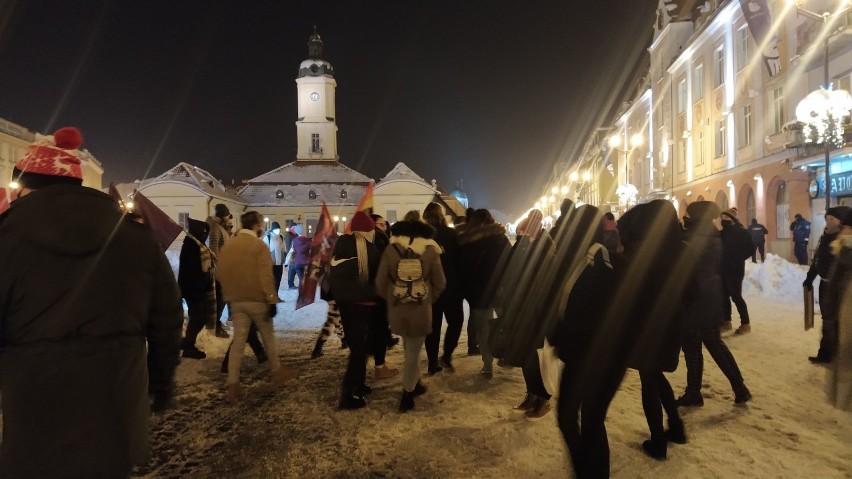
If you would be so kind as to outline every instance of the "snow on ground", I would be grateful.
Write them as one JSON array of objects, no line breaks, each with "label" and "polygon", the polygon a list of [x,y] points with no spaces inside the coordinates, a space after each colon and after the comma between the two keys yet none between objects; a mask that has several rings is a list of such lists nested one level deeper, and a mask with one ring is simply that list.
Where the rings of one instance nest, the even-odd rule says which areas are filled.
[{"label": "snow on ground", "polygon": [[[331,478],[544,478],[567,477],[571,474],[554,412],[535,422],[511,411],[525,393],[520,369],[497,369],[491,382],[479,378],[480,358],[466,356],[466,335],[455,356],[456,371],[423,378],[429,392],[417,399],[415,410],[404,415],[397,412],[401,389],[399,377],[372,383],[374,390],[365,409],[339,412],[336,407],[346,354],[334,337],[326,344],[324,357],[311,361],[310,352],[327,307],[323,301],[294,312],[295,291],[286,291],[275,322],[283,362],[299,371],[297,378],[278,391],[269,386],[267,368],[258,366],[248,349],[242,366],[247,399],[235,407],[224,402],[224,375],[218,372],[228,341],[202,332],[198,346],[209,354],[203,361],[183,359],[178,371],[179,394],[175,409],[151,420],[156,457],[136,474],[142,477]],[[835,410],[824,400],[825,369],[806,360],[817,351],[820,327],[804,332],[800,292],[805,270],[770,255],[765,265],[748,265],[746,295],[752,318],[752,334],[725,337],[755,398],[745,406],[735,406],[729,383],[705,353],[705,407],[682,409],[690,443],[670,446],[668,460],[660,463],[644,456],[639,446],[649,433],[642,413],[638,375],[630,370],[609,411],[608,421],[613,477],[810,477],[831,478],[852,477],[852,414]],[[683,361],[679,370],[669,376],[677,395],[683,391],[686,375]],[[388,364],[402,367],[401,345],[389,351]]]}]

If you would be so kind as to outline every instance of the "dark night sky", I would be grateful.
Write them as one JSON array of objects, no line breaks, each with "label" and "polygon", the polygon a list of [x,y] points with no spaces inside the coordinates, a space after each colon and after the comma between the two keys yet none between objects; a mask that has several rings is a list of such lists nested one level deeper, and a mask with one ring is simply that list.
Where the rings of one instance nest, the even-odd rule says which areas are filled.
[{"label": "dark night sky", "polygon": [[474,207],[492,207],[516,214],[533,202],[556,162],[574,158],[597,118],[614,100],[649,44],[656,5],[655,0],[463,1],[350,0],[341,2],[265,0],[224,2],[215,0],[82,1],[0,0],[0,116],[41,133],[70,124],[82,128],[86,146],[106,167],[105,181],[121,182],[158,174],[182,160],[197,165],[227,181],[251,178],[295,159],[296,77],[299,63],[308,57],[306,43],[315,22],[325,43],[324,57],[335,67],[340,161],[378,180],[399,161],[450,190],[461,177]]}]

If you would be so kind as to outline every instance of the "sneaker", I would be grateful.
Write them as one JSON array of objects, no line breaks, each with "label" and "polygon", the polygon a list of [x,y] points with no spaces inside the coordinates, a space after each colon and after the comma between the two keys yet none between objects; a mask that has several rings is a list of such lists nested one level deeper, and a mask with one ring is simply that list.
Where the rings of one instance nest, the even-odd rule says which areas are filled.
[{"label": "sneaker", "polygon": [[206,359],[206,354],[202,351],[193,346],[189,348],[185,348],[182,353],[182,357],[186,358],[197,359]]},{"label": "sneaker", "polygon": [[413,392],[403,391],[399,407],[399,411],[402,413],[409,411],[414,408],[414,396]]},{"label": "sneaker", "polygon": [[429,375],[433,375],[437,373],[442,371],[444,369],[437,363],[439,362],[429,362],[428,367],[428,373]]},{"label": "sneaker", "polygon": [[741,391],[735,392],[735,404],[743,404],[749,401],[752,397],[749,390],[744,385]]},{"label": "sneaker", "polygon": [[281,366],[275,371],[271,372],[271,380],[273,385],[280,386],[284,384],[291,379],[295,377],[295,372],[292,368]]},{"label": "sneaker", "polygon": [[678,398],[676,402],[679,407],[702,407],[704,404],[703,398],[700,393],[696,394],[685,393],[685,394]]},{"label": "sneaker", "polygon": [[413,396],[419,396],[426,393],[427,389],[419,380],[412,392]]},{"label": "sneaker", "polygon": [[470,347],[469,346],[467,355],[470,356],[477,356],[481,355],[481,352],[479,347],[477,346],[473,346],[475,347]]},{"label": "sneaker", "polygon": [[442,368],[446,369],[451,372],[453,372],[454,368],[452,364],[452,360],[451,356],[444,355],[439,359],[439,363],[438,363]]},{"label": "sneaker", "polygon": [[826,357],[817,355],[818,356],[812,356],[808,358],[811,363],[820,364],[827,364],[831,362],[831,359]]},{"label": "sneaker", "polygon": [[483,378],[487,380],[491,380],[493,377],[493,373],[492,369],[488,368],[485,368],[481,369],[480,374]]},{"label": "sneaker", "polygon": [[729,320],[727,321],[723,321],[721,326],[720,328],[721,332],[731,331],[733,329],[732,324],[733,323]]},{"label": "sneaker", "polygon": [[527,411],[533,408],[536,404],[537,396],[528,392],[525,396],[524,400],[517,406],[513,408],[516,411]]},{"label": "sneaker", "polygon": [[530,419],[538,419],[544,417],[551,409],[550,403],[548,399],[541,398],[537,398],[536,402],[533,407],[525,412],[525,416]]},{"label": "sneaker", "polygon": [[736,329],[735,334],[740,335],[745,334],[750,332],[751,330],[750,324],[746,323],[747,324],[742,324]]},{"label": "sneaker", "polygon": [[244,393],[240,383],[234,384],[228,384],[227,387],[226,400],[230,403],[235,403],[244,397]]},{"label": "sneaker", "polygon": [[374,379],[378,380],[387,379],[396,376],[399,372],[397,369],[391,368],[386,365],[375,367]]},{"label": "sneaker", "polygon": [[364,398],[356,396],[349,394],[347,394],[342,396],[337,407],[342,410],[353,410],[362,408],[366,406],[366,402]]},{"label": "sneaker", "polygon": [[356,387],[354,391],[354,395],[363,398],[372,393],[373,392],[372,387],[366,384],[362,384],[361,386]]}]

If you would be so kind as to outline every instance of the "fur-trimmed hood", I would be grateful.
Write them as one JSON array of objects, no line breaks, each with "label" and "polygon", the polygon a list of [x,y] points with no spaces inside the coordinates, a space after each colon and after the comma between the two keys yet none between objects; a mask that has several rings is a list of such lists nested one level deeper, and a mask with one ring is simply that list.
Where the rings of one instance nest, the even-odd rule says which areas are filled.
[{"label": "fur-trimmed hood", "polygon": [[428,224],[416,221],[402,221],[393,224],[390,229],[390,245],[398,244],[404,248],[409,248],[419,255],[423,254],[428,246],[434,246],[440,255],[443,251],[442,247],[434,240],[436,232],[435,228]]},{"label": "fur-trimmed hood", "polygon": [[473,227],[469,227],[458,233],[458,244],[463,245],[473,243],[484,238],[492,236],[506,235],[506,229],[500,223],[494,223]]}]

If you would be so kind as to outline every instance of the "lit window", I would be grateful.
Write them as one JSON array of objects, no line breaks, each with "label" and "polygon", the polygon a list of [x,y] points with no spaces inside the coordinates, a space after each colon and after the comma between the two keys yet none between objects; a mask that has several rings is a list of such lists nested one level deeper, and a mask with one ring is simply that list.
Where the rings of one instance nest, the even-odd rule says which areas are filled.
[{"label": "lit window", "polygon": [[678,84],[678,112],[682,113],[686,112],[688,99],[687,98],[687,88],[686,79],[682,79]]},{"label": "lit window", "polygon": [[737,55],[736,59],[737,63],[737,70],[740,71],[748,65],[750,59],[749,38],[749,31],[747,27],[743,27],[737,31]]},{"label": "lit window", "polygon": [[783,128],[785,115],[784,108],[784,102],[783,87],[779,87],[773,90],[773,108],[774,128],[774,132],[777,133],[781,132]]},{"label": "lit window", "polygon": [[693,74],[693,100],[697,101],[698,100],[704,97],[704,71],[703,63],[695,66]]},{"label": "lit window", "polygon": [[741,110],[740,120],[739,137],[739,147],[742,147],[750,145],[752,140],[752,112],[751,105],[745,105]]},{"label": "lit window", "polygon": [[725,81],[725,53],[723,47],[719,47],[715,52],[715,86],[721,86]]},{"label": "lit window", "polygon": [[715,122],[715,157],[720,157],[725,155],[726,151],[726,124],[727,120],[724,116],[723,118]]},{"label": "lit window", "polygon": [[317,133],[313,133],[311,136],[312,141],[311,152],[314,153],[321,153],[322,151],[320,147],[320,135]]}]

